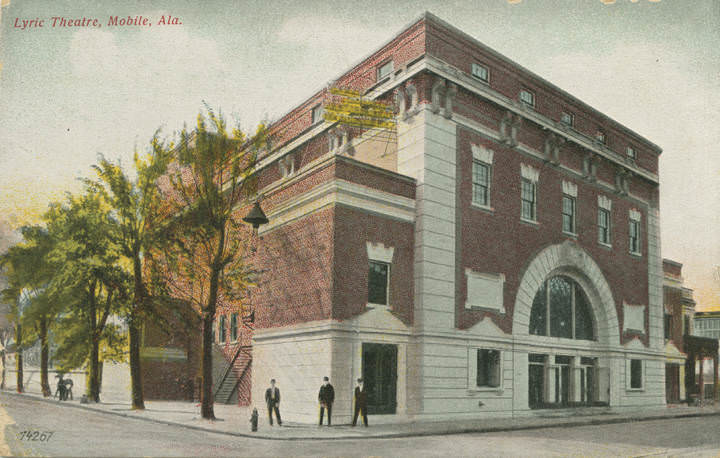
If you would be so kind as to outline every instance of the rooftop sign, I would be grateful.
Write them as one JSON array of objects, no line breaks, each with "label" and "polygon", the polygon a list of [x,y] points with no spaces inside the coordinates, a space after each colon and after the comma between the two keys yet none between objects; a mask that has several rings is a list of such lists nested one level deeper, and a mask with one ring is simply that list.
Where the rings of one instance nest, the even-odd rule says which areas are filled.
[{"label": "rooftop sign", "polygon": [[338,122],[345,125],[369,129],[395,129],[395,116],[392,107],[384,103],[364,98],[359,92],[347,89],[331,88],[330,93],[341,98],[340,103],[330,103],[324,107],[324,120],[332,122]]}]

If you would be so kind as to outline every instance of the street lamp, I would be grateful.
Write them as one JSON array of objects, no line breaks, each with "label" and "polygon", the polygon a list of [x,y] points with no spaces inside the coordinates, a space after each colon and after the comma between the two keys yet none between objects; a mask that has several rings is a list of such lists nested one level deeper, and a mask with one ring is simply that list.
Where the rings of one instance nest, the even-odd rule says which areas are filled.
[{"label": "street lamp", "polygon": [[[253,207],[246,216],[242,219],[247,223],[251,224],[253,228],[253,234],[257,235],[260,226],[269,222],[268,218],[263,211],[258,200],[256,200]],[[253,309],[247,317],[242,317],[242,322],[244,324],[252,329],[252,324],[255,320],[255,312]],[[253,247],[252,251],[255,252],[255,248]]]},{"label": "street lamp", "polygon": [[267,217],[263,211],[260,206],[259,201],[256,201],[253,207],[247,215],[242,220],[252,225],[254,234],[257,235],[258,229],[260,225],[267,224],[269,221]]}]

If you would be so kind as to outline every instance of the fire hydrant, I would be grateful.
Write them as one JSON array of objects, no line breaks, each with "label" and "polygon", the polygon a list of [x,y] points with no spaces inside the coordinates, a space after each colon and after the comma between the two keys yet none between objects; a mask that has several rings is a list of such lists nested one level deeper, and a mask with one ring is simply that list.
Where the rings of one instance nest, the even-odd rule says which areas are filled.
[{"label": "fire hydrant", "polygon": [[257,432],[258,428],[258,413],[257,408],[254,408],[250,417],[251,429],[252,432]]}]

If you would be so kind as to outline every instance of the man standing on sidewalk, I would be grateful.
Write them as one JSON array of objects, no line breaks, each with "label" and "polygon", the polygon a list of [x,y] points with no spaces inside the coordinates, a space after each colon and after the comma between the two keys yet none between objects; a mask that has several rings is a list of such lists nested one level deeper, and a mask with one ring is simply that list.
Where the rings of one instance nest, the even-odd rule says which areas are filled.
[{"label": "man standing on sidewalk", "polygon": [[367,427],[368,426],[367,413],[367,397],[365,389],[364,391],[363,379],[358,377],[357,384],[354,394],[354,414],[352,424],[352,426],[356,426],[358,415],[361,411],[364,426]]},{"label": "man standing on sidewalk", "polygon": [[331,420],[332,404],[334,401],[334,390],[333,386],[329,383],[329,379],[326,375],[323,379],[323,384],[320,389],[319,393],[320,411],[319,421],[319,425],[322,426],[324,410],[327,409],[328,426],[331,426]]},{"label": "man standing on sidewalk", "polygon": [[273,425],[273,409],[279,426],[282,426],[281,416],[279,411],[280,395],[279,389],[275,385],[276,382],[275,379],[271,379],[270,384],[270,388],[266,389],[265,398],[268,410],[270,427]]}]

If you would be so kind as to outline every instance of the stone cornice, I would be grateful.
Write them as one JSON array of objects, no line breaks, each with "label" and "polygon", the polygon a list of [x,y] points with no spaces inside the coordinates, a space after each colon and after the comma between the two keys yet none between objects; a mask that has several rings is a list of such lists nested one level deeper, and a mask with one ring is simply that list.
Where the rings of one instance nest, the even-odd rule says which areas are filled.
[{"label": "stone cornice", "polygon": [[443,77],[467,90],[535,123],[546,129],[571,141],[619,166],[632,172],[656,184],[659,183],[658,175],[643,169],[625,160],[622,154],[614,152],[590,138],[545,116],[517,101],[511,99],[497,92],[487,85],[475,80],[471,76],[433,56],[426,56],[423,60],[424,67],[428,70]]}]

